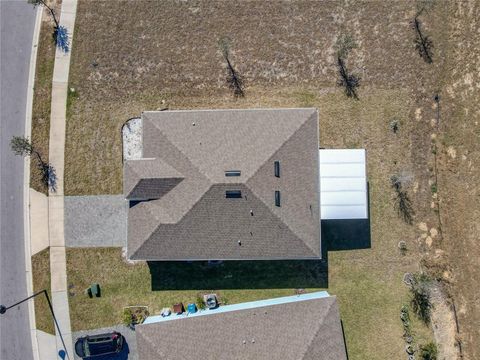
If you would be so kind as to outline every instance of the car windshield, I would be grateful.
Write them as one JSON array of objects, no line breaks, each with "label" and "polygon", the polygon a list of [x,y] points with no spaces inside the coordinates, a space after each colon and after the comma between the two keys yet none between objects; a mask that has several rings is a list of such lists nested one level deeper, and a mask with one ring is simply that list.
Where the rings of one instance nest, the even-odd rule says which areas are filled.
[{"label": "car windshield", "polygon": [[97,355],[106,354],[114,352],[117,350],[118,336],[112,335],[113,336],[92,338],[88,340],[89,346],[89,350],[90,356]]}]

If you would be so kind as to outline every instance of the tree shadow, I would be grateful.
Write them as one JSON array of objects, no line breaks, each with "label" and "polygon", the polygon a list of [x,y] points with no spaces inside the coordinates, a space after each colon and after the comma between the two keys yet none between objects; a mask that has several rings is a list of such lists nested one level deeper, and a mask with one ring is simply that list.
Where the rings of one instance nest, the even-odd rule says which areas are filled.
[{"label": "tree shadow", "polygon": [[153,291],[166,290],[200,290],[235,289],[306,288],[328,288],[328,269],[326,255],[322,260],[283,260],[261,261],[225,261],[213,264],[205,261],[185,262],[147,262],[150,270],[151,278],[151,286]]}]

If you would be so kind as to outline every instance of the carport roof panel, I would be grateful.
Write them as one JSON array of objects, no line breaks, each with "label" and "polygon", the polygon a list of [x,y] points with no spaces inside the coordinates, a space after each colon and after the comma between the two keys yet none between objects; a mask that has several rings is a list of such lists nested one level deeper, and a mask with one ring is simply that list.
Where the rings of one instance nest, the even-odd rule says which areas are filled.
[{"label": "carport roof panel", "polygon": [[368,205],[367,192],[366,169],[366,151],[363,149],[320,149],[320,168],[321,220],[336,219],[364,219],[368,218]]}]

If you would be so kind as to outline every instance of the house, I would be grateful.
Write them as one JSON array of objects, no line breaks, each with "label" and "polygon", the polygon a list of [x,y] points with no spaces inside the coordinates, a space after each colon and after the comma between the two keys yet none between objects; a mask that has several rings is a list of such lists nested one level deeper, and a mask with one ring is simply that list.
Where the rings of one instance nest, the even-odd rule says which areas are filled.
[{"label": "house", "polygon": [[[317,109],[300,109],[204,110],[143,112],[142,117],[141,156],[124,160],[124,194],[128,204],[127,256],[132,260],[263,260],[286,259],[321,259],[321,221],[344,219],[368,219],[368,202],[366,172],[366,152],[362,149],[319,149],[319,125]],[[340,223],[354,229],[351,221]]]},{"label": "house", "polygon": [[133,260],[228,260],[319,259],[321,255],[320,227],[319,152],[319,134],[317,109],[270,109],[143,112],[142,117],[142,157],[124,162],[124,194],[129,204],[127,246],[128,257]]},{"label": "house", "polygon": [[297,360],[315,359],[330,360],[347,360],[346,351],[336,298],[324,291],[319,292],[223,306],[213,310],[206,310],[191,314],[173,315],[167,317],[153,316],[146,319],[145,323],[136,327],[137,346],[140,360],[183,359],[222,359],[226,360],[235,359],[268,359]]}]

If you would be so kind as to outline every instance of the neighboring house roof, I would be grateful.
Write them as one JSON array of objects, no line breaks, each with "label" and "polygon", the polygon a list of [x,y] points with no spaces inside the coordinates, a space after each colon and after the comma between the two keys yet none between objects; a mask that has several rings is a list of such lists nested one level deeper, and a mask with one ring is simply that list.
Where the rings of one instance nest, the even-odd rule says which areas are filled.
[{"label": "neighboring house roof", "polygon": [[172,319],[164,318],[157,322],[136,326],[137,346],[140,360],[185,359],[268,359],[297,360],[315,359],[330,360],[346,360],[346,354],[336,297],[329,296],[326,292],[314,293],[233,305],[222,306],[216,310],[208,310],[185,316],[171,315]]},{"label": "neighboring house roof", "polygon": [[[318,144],[318,117],[316,109],[277,109],[273,110],[220,110],[143,112],[143,159],[126,161],[124,168],[124,192],[127,199],[132,200],[128,216],[128,257],[134,260],[187,260],[230,259],[293,259],[320,258],[319,173]],[[226,191],[241,190],[242,198],[226,198]],[[274,161],[280,162],[280,178],[274,175]],[[224,171],[239,170],[241,176],[226,176]],[[280,206],[275,205],[275,191],[280,191]]]}]

